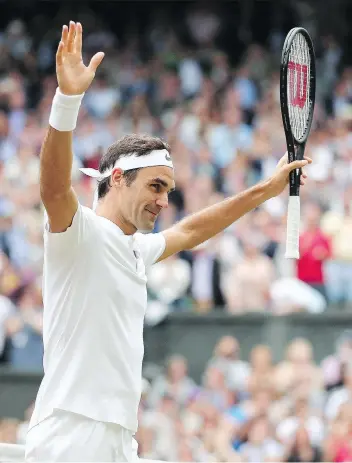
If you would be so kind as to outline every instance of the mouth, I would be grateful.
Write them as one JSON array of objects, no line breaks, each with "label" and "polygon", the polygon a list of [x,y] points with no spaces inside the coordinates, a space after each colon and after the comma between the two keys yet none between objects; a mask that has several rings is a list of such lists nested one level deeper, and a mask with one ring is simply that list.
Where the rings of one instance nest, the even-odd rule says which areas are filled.
[{"label": "mouth", "polygon": [[149,211],[149,215],[150,213],[153,217],[157,217],[158,214],[151,211],[147,209],[145,209],[148,213]]}]

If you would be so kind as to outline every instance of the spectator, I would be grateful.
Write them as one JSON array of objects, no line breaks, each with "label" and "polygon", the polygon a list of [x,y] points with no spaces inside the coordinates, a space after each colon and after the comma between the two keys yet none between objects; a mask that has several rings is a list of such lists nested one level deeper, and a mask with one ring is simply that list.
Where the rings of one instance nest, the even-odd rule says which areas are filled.
[{"label": "spectator", "polygon": [[21,276],[9,259],[4,253],[0,252],[0,292],[1,294],[10,298],[15,295],[16,291],[20,289],[22,282]]},{"label": "spectator", "polygon": [[225,410],[231,403],[229,392],[226,386],[225,377],[224,373],[219,369],[213,366],[208,368],[207,368],[203,382],[203,386],[196,395],[199,399],[204,401],[212,405],[216,408],[221,411]]},{"label": "spectator", "polygon": [[118,89],[110,87],[107,81],[107,77],[101,74],[94,80],[93,84],[88,91],[85,101],[85,105],[90,113],[94,116],[100,119],[104,119],[108,117],[116,106],[117,106],[120,100],[120,95]]},{"label": "spectator", "polygon": [[331,257],[331,249],[329,240],[323,233],[320,228],[321,210],[317,204],[311,204],[306,205],[304,212],[305,228],[300,237],[300,257],[297,263],[297,277],[302,281],[308,284],[321,293],[326,299],[326,292],[324,271],[323,267],[324,261]]},{"label": "spectator", "polygon": [[250,399],[242,401],[229,408],[224,416],[219,428],[219,439],[222,445],[229,441],[233,447],[233,449],[237,451],[242,448],[242,443],[246,441],[248,430],[250,429],[252,421],[261,417],[268,417],[272,403],[273,395],[271,391],[263,388],[264,389],[258,389]]},{"label": "spectator", "polygon": [[[150,410],[145,413],[141,422],[142,431],[143,433],[148,432],[150,437],[150,433],[154,438],[153,448],[155,449],[152,455],[161,460],[172,460],[177,461],[177,450],[176,429],[175,425],[177,414],[177,405],[173,398],[168,395],[162,395],[154,410]],[[150,455],[152,451],[145,441],[145,433],[144,436],[144,450],[145,454]]]},{"label": "spectator", "polygon": [[[237,153],[237,150],[247,150],[250,148],[252,141],[252,131],[250,127],[243,123],[241,111],[235,107],[236,108],[230,107],[224,110],[223,121],[222,125],[215,125],[209,129],[209,133],[207,134],[209,145],[213,155],[214,164],[220,169],[228,167],[235,157]],[[235,94],[228,93],[232,99],[237,98]],[[227,106],[231,106],[229,102]]]},{"label": "spectator", "polygon": [[352,457],[351,448],[352,426],[352,402],[348,402],[340,407],[336,416],[332,421],[328,436],[324,444],[323,461],[342,462],[346,462],[351,461]]},{"label": "spectator", "polygon": [[19,420],[11,418],[4,418],[0,420],[0,442],[3,442],[12,444],[16,444],[17,442],[17,431],[19,424]]},{"label": "spectator", "polygon": [[342,405],[343,405],[352,400],[352,395],[351,397],[352,389],[352,364],[349,362],[345,367],[344,371],[343,380],[343,385],[332,392],[331,393],[328,400],[326,404],[325,413],[327,419],[332,420],[336,418]]},{"label": "spectator", "polygon": [[30,284],[24,290],[18,304],[19,313],[9,317],[6,323],[7,333],[10,339],[10,346],[9,353],[10,365],[15,369],[20,370],[41,372],[43,368],[42,364],[43,360],[42,322],[42,309],[43,311],[41,296],[37,286],[34,284]]},{"label": "spectator", "polygon": [[[296,452],[307,450],[308,455],[312,452],[312,457],[317,451],[317,449],[321,447],[325,436],[325,431],[323,419],[310,407],[309,400],[305,397],[301,397],[297,396],[292,411],[292,415],[284,419],[278,426],[276,430],[277,437],[284,446],[290,445],[291,458]],[[307,461],[312,461],[308,459]]]},{"label": "spectator", "polygon": [[214,349],[213,355],[207,365],[206,370],[211,367],[215,367],[223,371],[226,379],[226,383],[230,390],[234,392],[238,398],[246,396],[247,392],[247,383],[250,373],[250,367],[248,363],[240,359],[240,346],[237,339],[231,336],[224,336],[219,340]]},{"label": "spectator", "polygon": [[321,454],[320,450],[316,447],[311,444],[308,433],[304,426],[298,428],[293,439],[288,453],[287,462],[321,462]]},{"label": "spectator", "polygon": [[298,390],[302,387],[307,390],[308,394],[321,405],[323,386],[323,381],[322,374],[320,370],[313,360],[313,352],[311,343],[307,340],[303,338],[296,338],[288,345],[286,352],[286,359],[277,365],[275,373],[275,381],[277,393],[285,395]]},{"label": "spectator", "polygon": [[158,377],[155,381],[149,395],[150,406],[155,407],[163,396],[167,394],[175,400],[177,404],[184,405],[191,396],[196,388],[196,385],[192,379],[187,376],[187,370],[188,366],[185,358],[178,355],[170,358],[167,364],[166,373]]},{"label": "spectator", "polygon": [[344,330],[336,342],[336,349],[334,354],[330,355],[323,360],[321,365],[324,378],[325,387],[328,391],[336,387],[340,387],[343,385],[344,371],[350,360],[352,355],[352,330]]},{"label": "spectator", "polygon": [[274,368],[271,350],[268,346],[264,345],[257,345],[251,350],[250,357],[251,372],[248,381],[248,390],[251,395],[254,395],[258,390],[262,388],[266,388],[273,391],[275,390],[274,379]]},{"label": "spectator", "polygon": [[0,295],[0,363],[4,362],[4,357],[5,351],[4,353],[6,338],[6,328],[7,320],[13,315],[15,311],[15,307],[13,303],[12,303],[10,299],[4,296]]},{"label": "spectator", "polygon": [[344,192],[341,211],[335,211],[331,210],[325,213],[322,218],[322,230],[331,240],[331,260],[328,261],[325,268],[326,282],[326,288],[329,300],[333,304],[350,304],[352,301],[352,292],[350,283],[352,276],[352,250],[350,237],[352,232],[351,201],[351,190],[350,188]]},{"label": "spectator", "polygon": [[208,313],[216,304],[217,293],[219,292],[220,280],[219,269],[219,265],[216,251],[212,245],[213,240],[209,240],[193,249],[192,268],[192,276],[191,293],[195,303],[195,309],[201,313]]},{"label": "spectator", "polygon": [[240,455],[250,463],[255,463],[259,461],[268,462],[278,462],[282,461],[284,454],[284,448],[275,439],[271,437],[270,426],[268,420],[264,417],[259,417],[252,423],[248,436],[248,441],[240,447]]},{"label": "spectator", "polygon": [[242,260],[233,268],[232,275],[228,280],[229,284],[226,293],[227,304],[229,312],[236,313],[268,310],[269,306],[269,296],[270,286],[274,279],[275,269],[271,260],[260,252],[260,241],[258,236],[253,233],[243,238],[244,255]]},{"label": "spectator", "polygon": [[197,95],[200,91],[202,83],[203,77],[201,69],[199,64],[194,57],[194,53],[188,52],[181,61],[179,67],[179,74],[181,86],[181,90],[183,95],[185,99],[190,99]]}]

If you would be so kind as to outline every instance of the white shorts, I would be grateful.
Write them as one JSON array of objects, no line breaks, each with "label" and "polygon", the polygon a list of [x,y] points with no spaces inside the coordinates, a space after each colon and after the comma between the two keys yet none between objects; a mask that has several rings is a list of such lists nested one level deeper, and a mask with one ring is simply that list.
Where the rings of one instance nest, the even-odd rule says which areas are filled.
[{"label": "white shorts", "polygon": [[100,422],[91,419],[84,416],[61,410],[55,410],[52,415],[31,429],[27,435],[25,451],[25,462],[84,462],[134,462],[138,460],[137,451],[138,445],[134,438],[132,432],[116,424]]}]

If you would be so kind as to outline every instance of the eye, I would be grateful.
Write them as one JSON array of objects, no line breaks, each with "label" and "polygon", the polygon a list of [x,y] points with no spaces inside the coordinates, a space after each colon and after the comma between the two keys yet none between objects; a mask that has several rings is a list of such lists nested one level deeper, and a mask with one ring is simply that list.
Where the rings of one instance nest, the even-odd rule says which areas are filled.
[{"label": "eye", "polygon": [[161,186],[158,184],[152,184],[151,186],[154,188],[157,193],[160,193],[161,189]]}]

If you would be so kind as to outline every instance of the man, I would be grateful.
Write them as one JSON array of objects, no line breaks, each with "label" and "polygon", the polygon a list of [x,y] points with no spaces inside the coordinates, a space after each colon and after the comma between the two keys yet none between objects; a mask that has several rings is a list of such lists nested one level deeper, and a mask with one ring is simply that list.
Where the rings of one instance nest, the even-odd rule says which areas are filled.
[{"label": "man", "polygon": [[287,183],[289,171],[306,165],[309,161],[298,161],[288,166],[283,157],[273,177],[251,189],[183,220],[163,233],[141,234],[136,231],[151,232],[160,211],[168,206],[168,193],[175,187],[173,167],[168,145],[158,138],[136,135],[127,136],[111,146],[101,160],[99,171],[84,171],[98,178],[98,199],[95,211],[80,205],[71,186],[72,150],[72,136],[83,94],[87,90],[104,55],[97,52],[87,68],[82,61],[82,25],[71,22],[69,28],[64,25],[56,59],[57,75],[59,87],[54,99],[49,121],[50,125],[41,152],[40,191],[48,218],[44,233],[45,255],[43,284],[44,304],[43,336],[45,349],[44,360],[45,375],[38,394],[26,441],[26,461],[111,461],[128,462],[136,459],[136,444],[132,437],[137,429],[137,411],[141,393],[141,374],[143,354],[143,320],[146,307],[146,267],[185,249],[190,249],[219,233],[244,214],[268,199],[282,192]]}]

